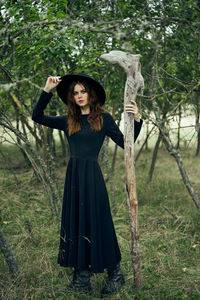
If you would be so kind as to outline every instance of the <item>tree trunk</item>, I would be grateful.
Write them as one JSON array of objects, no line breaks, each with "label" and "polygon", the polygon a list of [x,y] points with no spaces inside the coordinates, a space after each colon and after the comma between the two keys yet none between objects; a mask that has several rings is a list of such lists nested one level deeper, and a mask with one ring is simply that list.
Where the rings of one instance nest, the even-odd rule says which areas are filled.
[{"label": "tree trunk", "polygon": [[114,186],[113,181],[113,177],[112,166],[110,162],[109,156],[109,152],[108,145],[109,140],[106,136],[103,146],[103,150],[102,148],[100,159],[101,157],[101,164],[103,160],[103,164],[105,167],[107,176],[105,180],[106,183],[109,182],[110,186],[111,201],[112,205],[112,210],[114,215],[116,215],[117,211],[117,206],[116,202]]},{"label": "tree trunk", "polygon": [[197,133],[197,144],[196,155],[197,157],[200,153],[200,123],[198,123],[197,126],[198,126]]},{"label": "tree trunk", "polygon": [[156,102],[154,98],[152,98],[152,106],[155,114],[156,120],[155,124],[159,129],[163,139],[164,145],[165,143],[166,148],[170,154],[171,155],[174,157],[178,166],[184,183],[194,203],[198,210],[200,210],[200,202],[197,194],[194,190],[192,186],[185,168],[181,157],[177,150],[176,149],[173,145],[171,141],[169,136],[169,132],[164,128],[163,123],[160,118],[160,114],[159,109]]},{"label": "tree trunk", "polygon": [[176,149],[178,149],[179,151],[180,147],[180,135],[181,121],[182,113],[181,109],[181,105],[179,105],[178,108],[178,125],[177,138],[177,142]]},{"label": "tree trunk", "polygon": [[3,158],[5,164],[6,163],[7,165],[9,170],[11,170],[11,172],[14,178],[16,185],[19,185],[20,184],[20,180],[18,180],[17,176],[16,176],[14,171],[13,168],[12,164],[11,163],[8,158],[4,155],[3,151],[0,149],[0,153]]},{"label": "tree trunk", "polygon": [[114,174],[115,165],[116,161],[117,153],[118,146],[119,145],[115,144],[114,149],[112,160],[112,164],[111,169],[112,174]]},{"label": "tree trunk", "polygon": [[196,100],[196,114],[195,114],[196,116],[195,121],[196,125],[197,137],[197,142],[196,155],[197,157],[200,153],[200,110],[198,98],[196,98],[197,102]]},{"label": "tree trunk", "polygon": [[[116,199],[115,194],[115,189],[113,181],[114,171],[114,164],[116,159],[117,147],[115,147],[114,150],[112,162],[112,164],[110,164],[110,161],[108,156],[107,165],[109,170],[108,171],[108,179],[110,184],[111,198],[113,210],[113,214],[116,215],[118,210],[117,207]],[[115,146],[117,146],[116,144]]]},{"label": "tree trunk", "polygon": [[145,142],[146,140],[145,145],[145,150],[148,151],[149,150],[148,143],[148,138],[147,137],[149,137],[149,119],[147,122],[146,128],[147,128],[146,132],[146,136]]},{"label": "tree trunk", "polygon": [[[16,113],[16,127],[19,131],[19,116],[17,110]],[[23,147],[21,147],[20,148],[20,152],[22,153],[23,157],[26,162],[28,161],[24,150],[23,151]],[[22,146],[21,143],[21,141],[19,137],[15,137],[17,138],[17,142]]]},{"label": "tree trunk", "polygon": [[190,181],[183,163],[182,159],[180,155],[172,144],[169,140],[165,135],[163,131],[162,133],[163,138],[166,147],[169,152],[175,159],[179,168],[180,172],[182,176],[183,181],[188,191],[191,196],[194,203],[199,211],[200,211],[200,202],[198,196],[194,190],[192,186]]},{"label": "tree trunk", "polygon": [[[164,143],[167,150],[175,159],[182,177],[184,183],[194,203],[198,210],[200,210],[200,201],[197,194],[194,190],[191,184],[188,176],[186,171],[181,157],[178,151],[171,141],[169,136],[169,132],[164,126],[164,120],[165,119],[161,120],[159,107],[156,102],[155,98],[152,92],[152,106],[154,113],[155,117],[155,121],[154,123],[158,128],[159,129],[162,136],[162,140]],[[153,91],[153,88],[155,79],[156,73],[156,67],[155,67],[152,72],[152,80],[150,88],[150,91]]]},{"label": "tree trunk", "polygon": [[[20,149],[22,148],[25,154],[28,158],[29,159],[38,178],[42,181],[45,192],[49,201],[49,203],[52,213],[56,216],[57,220],[57,223],[60,224],[60,213],[61,195],[59,186],[58,186],[56,178],[54,173],[53,172],[54,178],[50,173],[48,165],[48,161],[47,164],[32,147],[28,139],[23,134],[23,133],[13,126],[5,115],[0,117],[0,125],[14,133],[16,137],[16,144]],[[48,149],[47,147],[47,151],[48,153]]]},{"label": "tree trunk", "polygon": [[[149,138],[149,137],[151,134],[154,128],[153,126],[151,130],[151,132],[150,130],[146,136],[145,140],[142,145],[137,154],[135,160],[136,163],[139,158],[143,150],[143,149],[145,146]],[[147,151],[147,148],[146,149]]]},{"label": "tree trunk", "polygon": [[47,143],[49,147],[49,151],[50,150],[53,157],[56,158],[56,151],[55,142],[53,134],[53,130],[52,128],[48,128],[47,133]]},{"label": "tree trunk", "polygon": [[2,231],[0,229],[0,249],[4,255],[6,261],[8,265],[10,271],[14,279],[16,279],[20,277],[21,276],[20,273],[17,263],[13,254],[4,236]]},{"label": "tree trunk", "polygon": [[158,138],[155,145],[153,153],[151,165],[149,173],[149,177],[148,182],[151,182],[153,174],[155,167],[155,165],[157,157],[158,152],[161,139],[162,136],[160,132],[159,133]]},{"label": "tree trunk", "polygon": [[[115,166],[117,156],[117,152],[118,146],[116,143],[114,146],[114,152],[113,152],[111,168],[110,173],[110,177],[112,181],[111,189],[112,199],[113,208],[114,214],[115,215],[117,214],[118,210],[116,201],[115,192],[113,181]],[[120,121],[117,123],[118,125],[119,126]]]},{"label": "tree trunk", "polygon": [[59,136],[61,144],[62,152],[62,157],[66,158],[67,157],[66,144],[64,141],[64,139],[61,131],[59,129]]}]

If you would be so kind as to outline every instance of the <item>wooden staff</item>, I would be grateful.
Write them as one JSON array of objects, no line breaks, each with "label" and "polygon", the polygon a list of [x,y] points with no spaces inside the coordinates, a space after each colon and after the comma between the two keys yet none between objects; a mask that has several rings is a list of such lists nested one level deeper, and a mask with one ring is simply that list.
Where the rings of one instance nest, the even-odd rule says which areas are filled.
[{"label": "wooden staff", "polygon": [[144,86],[144,81],[141,72],[140,62],[139,61],[141,56],[137,55],[129,54],[122,51],[112,51],[108,53],[101,55],[100,58],[112,64],[117,64],[121,66],[125,71],[127,75],[124,94],[124,154],[126,173],[126,196],[128,207],[130,225],[131,235],[131,249],[133,269],[134,279],[134,285],[139,291],[142,287],[141,272],[140,258],[139,237],[138,207],[138,203],[136,189],[135,177],[134,156],[134,119],[132,114],[128,114],[125,109],[126,105],[131,103],[130,100],[135,100],[139,89],[143,92]]}]

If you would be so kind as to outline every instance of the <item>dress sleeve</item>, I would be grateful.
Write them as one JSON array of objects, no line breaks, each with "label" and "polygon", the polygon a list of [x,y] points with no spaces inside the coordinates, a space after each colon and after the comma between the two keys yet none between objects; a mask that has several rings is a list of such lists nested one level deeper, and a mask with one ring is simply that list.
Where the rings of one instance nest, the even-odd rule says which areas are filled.
[{"label": "dress sleeve", "polygon": [[[115,122],[112,116],[108,112],[107,116],[108,115],[106,127],[106,135],[110,137],[114,142],[122,148],[124,149],[124,136],[123,134]],[[143,120],[140,120],[140,122],[134,121],[134,128],[135,132],[134,137],[134,142],[136,141],[139,134],[142,126]]]},{"label": "dress sleeve", "polygon": [[44,91],[43,90],[38,101],[33,110],[32,116],[32,120],[39,124],[44,125],[48,127],[57,129],[64,130],[65,131],[67,127],[67,117],[66,115],[60,116],[50,116],[44,115],[44,111],[51,98],[53,95],[52,93],[48,93]]}]

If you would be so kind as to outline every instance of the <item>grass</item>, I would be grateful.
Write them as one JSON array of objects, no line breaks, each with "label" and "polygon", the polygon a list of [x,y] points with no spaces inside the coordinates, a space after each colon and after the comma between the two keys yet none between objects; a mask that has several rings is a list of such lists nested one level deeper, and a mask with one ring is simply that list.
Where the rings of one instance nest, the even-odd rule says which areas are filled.
[{"label": "grass", "polygon": [[[123,158],[123,150],[119,149],[114,177],[115,194],[118,210],[117,214],[113,217],[120,247],[122,254],[121,266],[125,276],[126,282],[119,292],[105,299],[146,300],[150,299],[163,300],[180,300],[184,299],[193,300],[200,300],[200,224],[199,215],[183,183],[175,161],[164,150],[160,149],[152,182],[148,183],[148,173],[150,166],[152,152],[146,152],[142,154],[136,166],[137,190],[139,202],[140,244],[143,288],[139,292],[134,289],[130,249],[130,232],[124,185],[125,179],[125,172]],[[5,160],[0,159],[0,220],[1,228],[15,256],[21,272],[22,277],[20,281],[13,282],[3,255],[0,252],[0,298],[12,300],[17,299],[31,299],[36,300],[49,299],[91,300],[100,299],[100,291],[106,279],[106,274],[97,274],[92,276],[92,282],[93,290],[92,294],[79,294],[75,293],[66,295],[63,292],[71,280],[72,270],[63,268],[57,265],[57,258],[59,238],[59,233],[55,218],[51,214],[47,199],[45,198],[42,186],[33,175],[32,169],[24,163],[22,155],[17,148],[4,146],[2,150],[9,159],[9,164],[15,168],[11,170]],[[195,190],[200,194],[200,187],[198,174],[199,170],[199,158],[194,157],[189,150],[183,153],[184,162]],[[66,165],[64,167],[62,158],[58,163],[57,174],[61,188],[63,188]],[[166,206],[178,216],[178,221],[169,215],[163,206]],[[107,187],[110,196],[111,187],[108,182]]]}]

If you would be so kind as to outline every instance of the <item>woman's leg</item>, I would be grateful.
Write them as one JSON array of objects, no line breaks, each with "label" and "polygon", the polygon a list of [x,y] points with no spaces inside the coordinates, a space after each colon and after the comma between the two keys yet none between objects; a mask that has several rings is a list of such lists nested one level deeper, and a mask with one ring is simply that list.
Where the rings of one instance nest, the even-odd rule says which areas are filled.
[{"label": "woman's leg", "polygon": [[90,275],[90,270],[88,269],[81,271],[80,271],[75,268],[73,275],[73,278],[71,282],[67,288],[67,291],[89,291],[91,290]]},{"label": "woman's leg", "polygon": [[111,294],[117,291],[117,289],[123,285],[125,281],[124,278],[124,276],[122,272],[120,267],[120,263],[119,263],[112,269],[107,269],[108,277],[107,281],[104,287],[101,292],[102,295]]}]

